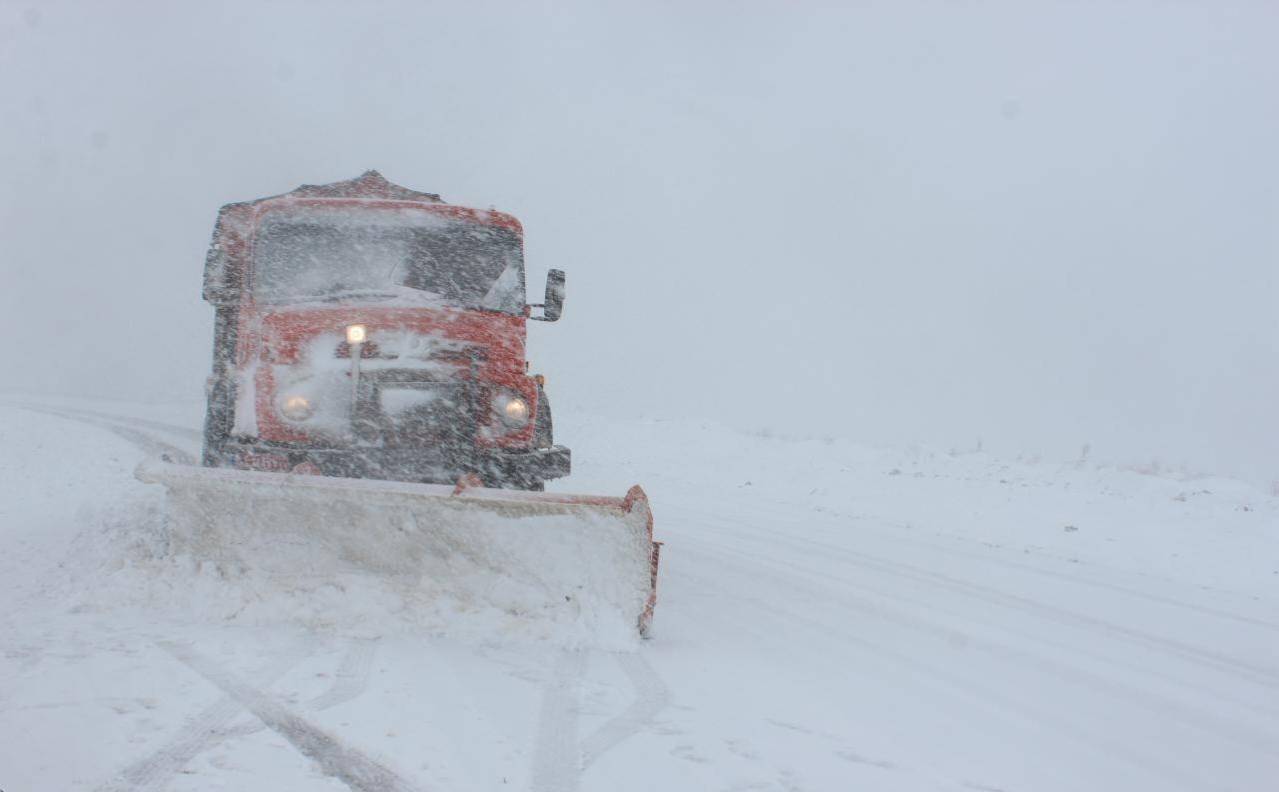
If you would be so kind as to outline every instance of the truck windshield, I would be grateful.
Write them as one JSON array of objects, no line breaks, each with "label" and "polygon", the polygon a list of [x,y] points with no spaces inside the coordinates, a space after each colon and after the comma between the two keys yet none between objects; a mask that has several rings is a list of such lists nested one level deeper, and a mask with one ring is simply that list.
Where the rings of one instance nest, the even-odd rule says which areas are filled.
[{"label": "truck windshield", "polygon": [[366,297],[384,299],[408,296],[458,306],[522,314],[524,307],[524,281],[519,236],[506,228],[457,221],[418,211],[404,210],[316,211],[268,216],[259,226],[254,245],[254,291],[258,298],[269,303]]}]

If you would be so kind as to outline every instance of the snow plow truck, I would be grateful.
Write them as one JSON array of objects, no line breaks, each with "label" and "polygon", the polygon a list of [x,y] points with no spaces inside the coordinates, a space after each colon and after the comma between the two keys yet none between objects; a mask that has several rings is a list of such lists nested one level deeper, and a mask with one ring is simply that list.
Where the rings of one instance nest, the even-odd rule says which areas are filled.
[{"label": "snow plow truck", "polygon": [[212,370],[209,379],[201,466],[159,461],[143,464],[138,478],[166,486],[169,517],[181,549],[238,567],[258,568],[294,579],[361,573],[390,576],[461,604],[494,606],[514,614],[543,613],[567,619],[626,619],[646,635],[653,615],[659,552],[646,495],[636,485],[623,498],[544,493],[544,482],[569,475],[570,451],[555,443],[544,378],[529,374],[525,353],[526,322],[559,320],[565,295],[563,271],[549,270],[542,303],[526,304],[522,225],[509,214],[446,204],[438,195],[399,187],[371,170],[352,181],[304,186],[283,195],[226,205],[219,212],[204,271],[203,297],[215,310]]}]

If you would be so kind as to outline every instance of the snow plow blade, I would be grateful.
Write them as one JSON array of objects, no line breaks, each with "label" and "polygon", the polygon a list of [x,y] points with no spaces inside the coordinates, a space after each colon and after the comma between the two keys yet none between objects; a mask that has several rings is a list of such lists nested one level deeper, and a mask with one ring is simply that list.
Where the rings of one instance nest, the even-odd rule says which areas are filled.
[{"label": "snow plow blade", "polygon": [[172,550],[234,569],[250,569],[283,579],[290,587],[320,586],[342,575],[369,574],[391,579],[397,585],[456,602],[462,609],[492,607],[505,613],[605,625],[624,623],[646,636],[653,614],[660,545],[652,540],[652,516],[644,490],[636,486],[620,498],[489,489],[460,482],[457,487],[146,462],[135,471],[138,480],[165,485]]}]

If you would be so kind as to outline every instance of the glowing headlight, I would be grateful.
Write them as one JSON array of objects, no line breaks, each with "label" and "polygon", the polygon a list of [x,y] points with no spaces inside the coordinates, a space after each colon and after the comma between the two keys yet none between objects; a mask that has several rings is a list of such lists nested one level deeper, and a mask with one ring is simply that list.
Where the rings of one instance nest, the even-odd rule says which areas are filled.
[{"label": "glowing headlight", "polygon": [[363,343],[365,342],[367,335],[365,326],[361,324],[355,324],[346,327],[346,337],[347,343],[351,345]]},{"label": "glowing headlight", "polygon": [[500,413],[503,419],[511,425],[520,426],[528,422],[530,411],[527,402],[518,396],[504,396],[499,399]]},{"label": "glowing headlight", "polygon": [[288,419],[292,421],[303,421],[309,418],[314,412],[314,405],[306,397],[299,395],[290,395],[283,398],[280,403],[280,412]]}]

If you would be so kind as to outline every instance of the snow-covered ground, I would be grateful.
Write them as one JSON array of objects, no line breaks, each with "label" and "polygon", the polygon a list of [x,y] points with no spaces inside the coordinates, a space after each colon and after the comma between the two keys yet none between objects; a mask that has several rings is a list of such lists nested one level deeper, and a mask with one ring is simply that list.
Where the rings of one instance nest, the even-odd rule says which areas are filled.
[{"label": "snow-covered ground", "polygon": [[260,590],[253,603],[225,599],[205,572],[153,574],[164,545],[156,488],[135,481],[131,471],[146,456],[197,452],[200,404],[153,405],[7,397],[0,405],[0,784],[3,790],[809,790],[1269,790],[1279,776],[1279,496],[1232,479],[1183,481],[1079,465],[1024,464],[985,456],[753,436],[699,423],[560,418],[578,470],[559,489],[620,495],[637,480],[648,490],[665,547],[654,638],[623,651],[569,647],[539,636],[383,629],[382,602],[354,590],[330,596],[368,621],[317,626]]}]

